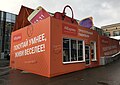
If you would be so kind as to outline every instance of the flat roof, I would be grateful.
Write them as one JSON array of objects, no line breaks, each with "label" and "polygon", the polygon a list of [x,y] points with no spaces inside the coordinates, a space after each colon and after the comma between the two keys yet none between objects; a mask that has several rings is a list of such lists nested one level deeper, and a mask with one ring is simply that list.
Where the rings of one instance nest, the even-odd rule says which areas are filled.
[{"label": "flat roof", "polygon": [[114,27],[120,26],[120,23],[115,23],[117,24],[114,24],[103,26],[100,28],[102,29]]}]

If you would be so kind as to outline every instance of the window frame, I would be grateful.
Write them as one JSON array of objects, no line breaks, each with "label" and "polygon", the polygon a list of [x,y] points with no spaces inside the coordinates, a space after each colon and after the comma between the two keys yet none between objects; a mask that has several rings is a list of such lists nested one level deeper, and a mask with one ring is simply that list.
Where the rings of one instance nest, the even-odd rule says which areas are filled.
[{"label": "window frame", "polygon": [[[84,40],[82,40],[74,38],[63,37],[62,40],[62,63],[65,64],[76,63],[85,62],[85,44]],[[63,49],[63,39],[69,39],[69,49],[70,61],[66,62],[64,62],[63,58],[64,60]],[[76,40],[77,46],[77,61],[71,61],[71,40]],[[83,60],[79,61],[81,60],[78,60],[78,41],[82,41],[83,45],[83,49],[82,47],[83,51],[82,49],[83,53]]]},{"label": "window frame", "polygon": [[[120,30],[116,31],[113,31],[113,36],[120,36]],[[114,33],[118,32],[118,35]]]},{"label": "window frame", "polygon": [[[85,56],[86,54],[86,50],[88,50],[89,54],[89,58],[88,61],[89,59],[89,64],[86,63],[87,59],[85,57],[85,62],[86,66],[92,65],[91,64],[91,57],[90,52],[91,54],[90,49],[90,45],[86,44],[85,47]],[[87,46],[89,48],[87,49],[86,48]]]}]

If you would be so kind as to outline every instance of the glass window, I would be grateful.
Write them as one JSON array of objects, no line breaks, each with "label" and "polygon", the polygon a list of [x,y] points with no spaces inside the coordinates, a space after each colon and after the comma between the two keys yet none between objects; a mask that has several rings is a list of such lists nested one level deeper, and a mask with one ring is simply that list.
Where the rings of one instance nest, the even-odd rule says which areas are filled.
[{"label": "glass window", "polygon": [[3,20],[3,12],[1,10],[1,17],[0,15],[2,22]]},{"label": "glass window", "polygon": [[82,40],[72,39],[67,38],[63,38],[63,63],[71,63],[85,61],[84,54],[85,53],[83,49],[84,45]]},{"label": "glass window", "polygon": [[11,30],[12,26],[11,28],[11,23],[10,22],[6,22],[6,24],[5,35],[6,35],[10,36]]},{"label": "glass window", "polygon": [[0,38],[0,49],[2,46],[2,40]]},{"label": "glass window", "polygon": [[96,42],[91,42],[90,46],[91,48],[91,55],[92,61],[96,61],[97,60],[96,57]]},{"label": "glass window", "polygon": [[15,20],[11,20],[12,23],[15,23]]},{"label": "glass window", "polygon": [[5,49],[9,48],[8,47],[8,44],[6,42]]},{"label": "glass window", "polygon": [[10,13],[6,13],[6,17],[7,19],[11,19],[11,14]]},{"label": "glass window", "polygon": [[11,22],[11,14],[10,13],[6,13],[6,20],[7,22]]},{"label": "glass window", "polygon": [[1,35],[3,35],[3,21],[1,21],[0,24],[0,31],[1,29],[0,34]]},{"label": "glass window", "polygon": [[0,37],[2,34],[2,28],[0,26]]},{"label": "glass window", "polygon": [[63,62],[69,62],[70,60],[70,52],[69,49],[70,51],[69,46],[69,39],[63,39]]},{"label": "glass window", "polygon": [[119,36],[120,35],[120,31],[113,31],[113,36]]},{"label": "glass window", "polygon": [[111,37],[110,33],[111,32],[107,32],[106,31],[105,36],[109,37],[110,35]]},{"label": "glass window", "polygon": [[79,61],[83,60],[83,42],[79,40],[78,41],[78,60],[81,60]]},{"label": "glass window", "polygon": [[16,19],[16,15],[12,14],[11,19],[15,21]]},{"label": "glass window", "polygon": [[89,46],[86,45],[85,48],[85,60],[86,64],[90,64],[90,55],[88,54],[90,54],[89,50]]},{"label": "glass window", "polygon": [[1,10],[1,16],[3,19],[3,14],[4,14]]},{"label": "glass window", "polygon": [[77,61],[77,41],[72,39],[71,42],[71,61]]},{"label": "glass window", "polygon": [[7,23],[8,22],[12,22],[11,19],[6,18]]}]

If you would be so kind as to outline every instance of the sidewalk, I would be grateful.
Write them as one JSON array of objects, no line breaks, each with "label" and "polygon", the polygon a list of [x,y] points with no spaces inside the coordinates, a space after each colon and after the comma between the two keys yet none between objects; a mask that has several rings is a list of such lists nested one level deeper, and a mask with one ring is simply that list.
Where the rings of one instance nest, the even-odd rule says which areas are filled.
[{"label": "sidewalk", "polygon": [[0,67],[10,66],[9,65],[9,60],[4,59],[0,59]]},{"label": "sidewalk", "polygon": [[9,60],[5,60],[4,58],[4,60],[0,59],[0,76],[2,76],[8,74],[10,71],[9,64]]}]

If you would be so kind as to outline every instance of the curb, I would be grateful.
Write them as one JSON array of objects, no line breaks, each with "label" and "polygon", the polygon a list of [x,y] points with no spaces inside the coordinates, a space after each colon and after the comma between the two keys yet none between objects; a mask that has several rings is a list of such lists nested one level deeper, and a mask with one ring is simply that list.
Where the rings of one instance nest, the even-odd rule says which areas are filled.
[{"label": "curb", "polygon": [[11,69],[10,70],[9,66],[5,66],[7,67],[0,67],[0,70],[6,70],[1,72],[0,71],[0,76],[1,76],[5,75],[9,73]]},{"label": "curb", "polygon": [[0,70],[7,69],[11,68],[8,66],[5,67],[0,67]]}]

